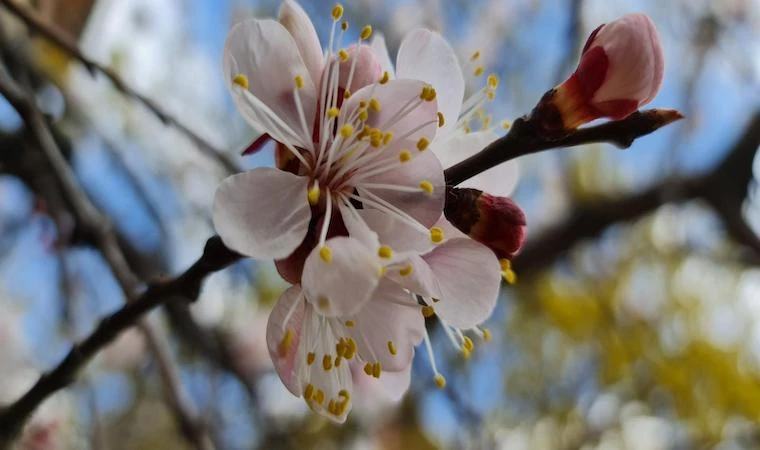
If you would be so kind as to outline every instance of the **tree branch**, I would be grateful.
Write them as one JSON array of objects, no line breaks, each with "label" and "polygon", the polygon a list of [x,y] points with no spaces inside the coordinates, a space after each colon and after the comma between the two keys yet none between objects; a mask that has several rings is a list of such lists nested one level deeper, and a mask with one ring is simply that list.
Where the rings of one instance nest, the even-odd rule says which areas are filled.
[{"label": "tree branch", "polygon": [[94,356],[123,331],[132,326],[145,314],[161,305],[173,300],[183,301],[197,299],[204,279],[210,274],[223,269],[239,259],[239,255],[227,249],[218,237],[213,237],[207,241],[202,256],[188,269],[177,278],[151,283],[140,296],[114,313],[104,318],[88,337],[75,345],[55,369],[42,375],[33,387],[17,401],[0,411],[0,444],[8,442],[18,433],[26,420],[47,397],[73,383],[78,373]]},{"label": "tree branch", "polygon": [[84,55],[73,40],[63,32],[47,23],[35,12],[29,8],[20,4],[15,0],[0,0],[1,4],[27,25],[31,32],[38,33],[69,54],[83,65],[93,77],[99,72],[106,76],[111,82],[115,88],[127,96],[135,99],[141,103],[157,117],[164,124],[171,125],[189,137],[206,156],[215,161],[229,173],[235,173],[240,171],[238,165],[220,149],[217,148],[163,109],[152,100],[134,90],[121,79],[112,69],[105,67]]},{"label": "tree branch", "polygon": [[605,123],[601,125],[578,129],[559,139],[550,139],[537,133],[528,121],[524,118],[517,119],[510,130],[506,135],[487,146],[484,150],[445,170],[445,178],[448,185],[454,186],[488,169],[510,160],[549,149],[601,142],[609,142],[621,148],[627,148],[638,138],[648,134],[683,117],[678,111],[665,109],[651,109],[634,113],[625,119]]}]

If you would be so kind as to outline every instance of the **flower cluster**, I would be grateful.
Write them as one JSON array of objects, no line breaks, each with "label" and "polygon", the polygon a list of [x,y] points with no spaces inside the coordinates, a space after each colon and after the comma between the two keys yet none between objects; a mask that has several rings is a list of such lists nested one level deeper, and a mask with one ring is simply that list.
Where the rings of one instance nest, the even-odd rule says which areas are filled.
[{"label": "flower cluster", "polygon": [[[454,346],[468,356],[474,345],[471,336],[489,339],[489,331],[478,327],[493,312],[504,267],[492,249],[457,230],[443,216],[446,189],[441,159],[449,165],[467,157],[497,137],[488,127],[468,134],[468,121],[494,93],[499,79],[489,76],[483,89],[465,99],[465,81],[455,52],[439,34],[423,29],[413,31],[402,43],[393,69],[382,36],[374,36],[370,25],[361,29],[356,41],[343,45],[349,27],[338,4],[332,10],[333,25],[324,54],[313,25],[301,7],[292,0],[284,0],[278,21],[249,19],[236,25],[230,32],[225,46],[224,73],[237,107],[249,124],[265,134],[248,151],[256,151],[267,138],[275,141],[276,168],[259,168],[227,178],[217,190],[213,212],[214,225],[227,246],[253,258],[275,260],[280,275],[294,285],[281,296],[269,318],[266,342],[276,370],[286,387],[316,411],[339,423],[345,420],[350,408],[354,375],[377,378],[398,399],[407,389],[415,345],[425,342],[437,386],[444,387],[445,379],[437,370],[424,319],[435,315]],[[508,166],[499,173],[502,190],[511,189],[515,166]]]}]

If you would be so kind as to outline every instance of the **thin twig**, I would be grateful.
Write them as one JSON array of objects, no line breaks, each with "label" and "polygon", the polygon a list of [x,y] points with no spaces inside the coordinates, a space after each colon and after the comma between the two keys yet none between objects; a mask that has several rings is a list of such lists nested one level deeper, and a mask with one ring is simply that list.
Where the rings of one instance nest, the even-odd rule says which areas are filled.
[{"label": "thin twig", "polygon": [[[110,223],[94,206],[79,186],[71,169],[64,158],[44,118],[34,102],[33,94],[13,79],[4,65],[0,65],[0,92],[16,110],[25,122],[28,132],[45,156],[50,165],[64,196],[71,205],[77,222],[89,234],[110,267],[128,302],[141,283],[129,268]],[[184,398],[184,393],[179,392],[180,386],[167,377],[172,371],[169,367],[173,364],[164,352],[156,355],[165,387],[175,392],[169,392],[173,412],[181,425],[197,422],[193,412],[183,408],[188,402],[176,400]],[[138,323],[153,349],[159,349],[162,344],[156,333],[146,321]],[[207,439],[196,439],[198,433],[185,436],[199,449],[208,449]],[[12,439],[18,429],[11,429],[12,434],[5,436],[0,431],[0,444],[4,438]]]},{"label": "thin twig", "polygon": [[125,95],[135,99],[141,103],[157,117],[164,124],[171,125],[189,137],[205,155],[216,162],[229,173],[235,173],[240,171],[238,165],[220,149],[217,148],[163,109],[152,100],[141,94],[132,88],[119,77],[113,70],[98,63],[83,54],[76,44],[67,34],[44,21],[36,12],[14,0],[0,0],[1,4],[5,6],[11,13],[23,21],[31,31],[40,34],[79,61],[93,77],[99,72],[106,76],[110,80],[114,87]]},{"label": "thin twig", "polygon": [[454,186],[488,169],[518,157],[554,148],[567,147],[600,142],[609,142],[621,148],[627,148],[638,138],[648,134],[683,117],[678,111],[665,109],[651,109],[634,113],[623,120],[610,122],[600,125],[578,129],[559,139],[550,139],[535,132],[530,123],[523,118],[517,119],[508,133],[487,146],[484,150],[445,170],[445,178],[448,185]]}]

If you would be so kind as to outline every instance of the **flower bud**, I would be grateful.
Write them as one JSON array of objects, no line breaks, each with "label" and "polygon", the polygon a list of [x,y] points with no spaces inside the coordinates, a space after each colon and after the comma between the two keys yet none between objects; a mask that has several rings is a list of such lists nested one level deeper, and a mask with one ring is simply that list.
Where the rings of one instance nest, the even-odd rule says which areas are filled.
[{"label": "flower bud", "polygon": [[444,211],[446,219],[462,232],[493,250],[497,257],[511,259],[521,250],[526,238],[526,220],[524,214],[517,204],[509,198],[490,195],[479,190],[468,188],[447,188],[446,201]]},{"label": "flower bud", "polygon": [[664,72],[664,57],[657,30],[649,17],[642,14],[629,14],[613,22],[601,25],[589,37],[583,49],[577,69],[566,81],[547,93],[533,112],[533,119],[549,131],[567,131],[593,120],[604,117],[619,121],[654,99],[662,83]]}]

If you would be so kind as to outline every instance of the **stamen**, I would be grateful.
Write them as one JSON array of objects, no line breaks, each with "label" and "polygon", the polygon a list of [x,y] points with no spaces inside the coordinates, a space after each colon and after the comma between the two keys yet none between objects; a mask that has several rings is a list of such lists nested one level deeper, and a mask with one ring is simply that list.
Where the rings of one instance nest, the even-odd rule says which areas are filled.
[{"label": "stamen", "polygon": [[332,107],[328,109],[327,116],[328,118],[333,119],[339,116],[340,112],[340,110],[336,107]]},{"label": "stamen", "polygon": [[381,105],[379,101],[375,98],[371,98],[369,101],[369,107],[372,111],[377,112],[381,111]]},{"label": "stamen", "polygon": [[492,89],[496,89],[498,87],[499,83],[499,77],[495,74],[490,74],[487,78],[487,83],[488,87]]},{"label": "stamen", "polygon": [[483,336],[483,340],[486,342],[490,342],[492,339],[492,335],[490,329],[486,328],[483,328],[482,330]]},{"label": "stamen", "polygon": [[317,205],[319,201],[320,195],[320,188],[318,183],[316,179],[313,185],[307,192],[307,196],[309,204],[313,206]]},{"label": "stamen", "polygon": [[445,388],[446,384],[446,381],[444,377],[439,373],[434,376],[434,381],[437,387],[441,389]]},{"label": "stamen", "polygon": [[332,260],[332,252],[329,246],[322,246],[319,251],[320,258],[325,262],[329,264]]},{"label": "stamen", "polygon": [[496,95],[494,91],[492,91],[490,90],[486,92],[486,97],[488,101],[492,101],[495,99]]},{"label": "stamen", "polygon": [[418,141],[416,145],[418,151],[425,151],[428,147],[430,143],[430,141],[425,137],[421,137]]},{"label": "stamen", "polygon": [[332,9],[331,14],[332,14],[333,20],[337,21],[341,19],[343,15],[344,10],[343,6],[339,3],[336,3]]},{"label": "stamen", "polygon": [[244,89],[248,89],[249,85],[249,81],[246,75],[240,73],[233,76],[233,83],[239,86]]},{"label": "stamen", "polygon": [[390,144],[393,139],[393,133],[391,132],[387,132],[383,134],[382,140],[382,144],[386,146]]},{"label": "stamen", "polygon": [[422,180],[424,181],[420,182],[419,187],[425,192],[432,195],[434,188],[433,184],[430,181],[426,180]]},{"label": "stamen", "polygon": [[475,51],[471,56],[470,60],[475,61],[479,59],[481,55],[480,51]]},{"label": "stamen", "polygon": [[367,40],[372,34],[372,26],[370,25],[366,25],[366,26],[362,28],[360,35],[361,40]]},{"label": "stamen", "polygon": [[511,126],[511,122],[508,120],[503,120],[501,123],[501,127],[504,129],[509,129]]},{"label": "stamen", "polygon": [[347,21],[343,21],[341,24],[341,29],[342,31],[346,31],[349,27],[349,23]]},{"label": "stamen", "polygon": [[300,75],[296,75],[294,79],[295,84],[298,89],[302,89],[304,86],[304,80],[302,76]]},{"label": "stamen", "polygon": [[413,269],[413,267],[411,264],[407,264],[406,266],[399,270],[401,271],[399,272],[401,276],[408,276],[412,273]]},{"label": "stamen", "polygon": [[409,161],[412,157],[411,153],[407,150],[402,150],[399,154],[399,159],[401,163],[404,163]]},{"label": "stamen", "polygon": [[344,99],[346,99],[350,98],[352,93],[351,93],[350,89],[346,88],[344,92]]},{"label": "stamen", "polygon": [[314,394],[315,388],[310,382],[306,387],[303,395],[305,400],[307,400],[311,399],[313,394]]},{"label": "stamen", "polygon": [[478,66],[474,69],[473,74],[474,76],[478,77],[484,74],[484,67],[482,66]]},{"label": "stamen", "polygon": [[437,114],[438,120],[438,126],[439,128],[444,126],[445,122],[445,118],[442,112],[439,111]]},{"label": "stamen", "polygon": [[353,328],[355,326],[355,322],[351,320],[346,320],[345,322],[345,326],[349,328]]},{"label": "stamen", "polygon": [[307,354],[307,358],[306,360],[308,365],[312,365],[314,363],[316,356],[314,352],[310,352]]},{"label": "stamen", "polygon": [[432,242],[437,244],[443,241],[444,239],[444,231],[439,227],[432,227],[430,230],[430,238]]},{"label": "stamen", "polygon": [[393,254],[393,251],[390,246],[385,245],[381,245],[378,250],[378,256],[381,258],[387,259],[392,258]]},{"label": "stamen", "polygon": [[325,399],[325,395],[323,391],[321,389],[317,389],[317,391],[313,398],[314,402],[321,406],[323,403]]},{"label": "stamen", "polygon": [[388,71],[384,71],[382,77],[379,81],[380,84],[386,84],[389,80],[389,78],[390,76]]},{"label": "stamen", "polygon": [[472,340],[467,336],[463,336],[463,347],[468,350],[472,352],[474,348],[474,344]]},{"label": "stamen", "polygon": [[286,356],[290,346],[293,340],[294,336],[292,329],[288,328],[285,333],[278,346],[278,352],[279,356],[284,358]]},{"label": "stamen", "polygon": [[327,371],[331,370],[333,366],[332,365],[332,359],[330,355],[326,354],[323,357],[322,365],[324,370]]},{"label": "stamen", "polygon": [[341,49],[340,51],[339,49],[338,55],[340,59],[342,62],[346,62],[349,58],[349,55],[347,51],[343,49]]},{"label": "stamen", "polygon": [[397,354],[397,350],[395,346],[394,342],[389,340],[387,343],[389,352],[391,355],[396,356]]},{"label": "stamen", "polygon": [[364,367],[364,371],[367,375],[372,376],[373,370],[373,364],[369,362],[367,362]]},{"label": "stamen", "polygon": [[353,134],[354,130],[353,126],[349,124],[344,124],[340,129],[340,135],[345,138],[348,138]]},{"label": "stamen", "polygon": [[382,367],[380,362],[378,361],[373,364],[372,373],[373,371],[372,376],[376,377],[374,378],[379,378],[381,374]]},{"label": "stamen", "polygon": [[435,311],[433,307],[428,305],[424,305],[421,310],[423,317],[428,318],[429,318],[435,315]]}]

